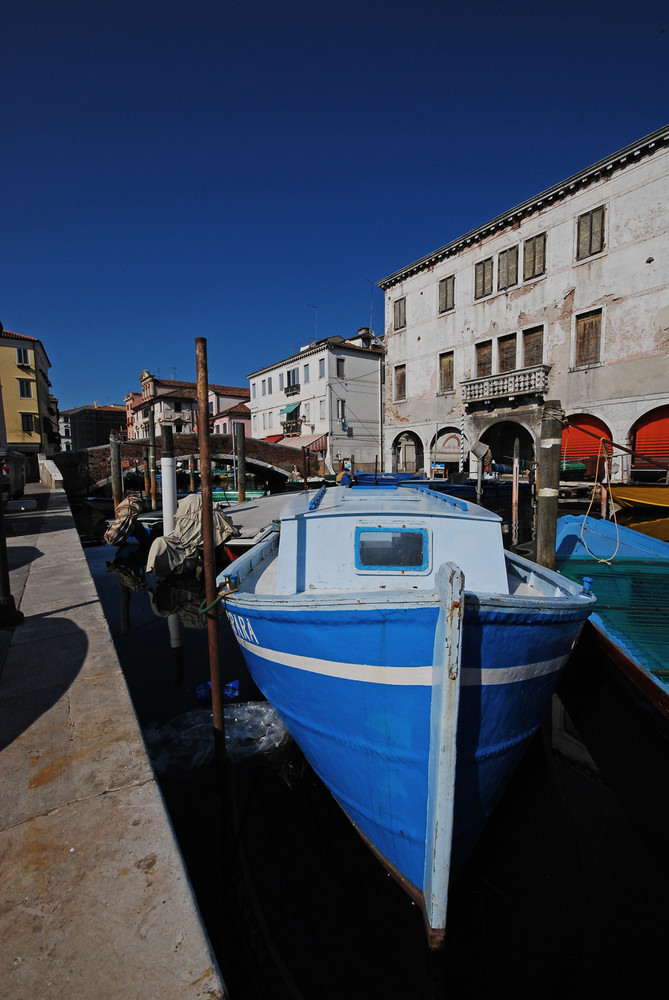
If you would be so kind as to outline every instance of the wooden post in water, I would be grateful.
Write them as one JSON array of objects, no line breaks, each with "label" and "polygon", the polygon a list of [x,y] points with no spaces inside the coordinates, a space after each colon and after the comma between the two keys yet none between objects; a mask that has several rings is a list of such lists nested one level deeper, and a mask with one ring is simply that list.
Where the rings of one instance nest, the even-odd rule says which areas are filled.
[{"label": "wooden post in water", "polygon": [[155,418],[154,409],[152,405],[149,409],[149,464],[150,490],[152,510],[157,510],[157,491],[156,468],[156,449]]},{"label": "wooden post in water", "polygon": [[245,502],[246,480],[245,447],[245,426],[240,420],[236,425],[237,465],[237,478],[238,502]]},{"label": "wooden post in water", "polygon": [[556,530],[560,471],[560,458],[563,416],[560,400],[545,401],[542,418],[537,491],[537,547],[536,560],[541,565],[553,570],[555,562]]},{"label": "wooden post in water", "polygon": [[111,473],[113,502],[115,512],[122,499],[121,457],[120,442],[118,430],[114,429],[110,431],[110,455]]},{"label": "wooden post in water", "polygon": [[224,717],[219,664],[217,598],[212,493],[211,461],[208,420],[208,385],[206,338],[195,338],[196,350],[199,460],[202,503],[202,525],[206,607],[210,608],[207,612],[211,688],[216,759],[222,762],[226,755]]},{"label": "wooden post in water", "polygon": [[303,449],[303,471],[304,489],[308,491],[309,465],[309,451],[308,447]]},{"label": "wooden post in water", "polygon": [[143,447],[144,471],[144,477],[145,495],[148,499],[150,495],[150,485],[149,462],[149,451],[148,446]]},{"label": "wooden post in water", "polygon": [[193,493],[195,492],[195,461],[193,456],[189,456],[189,474],[190,480],[189,484],[190,492]]}]

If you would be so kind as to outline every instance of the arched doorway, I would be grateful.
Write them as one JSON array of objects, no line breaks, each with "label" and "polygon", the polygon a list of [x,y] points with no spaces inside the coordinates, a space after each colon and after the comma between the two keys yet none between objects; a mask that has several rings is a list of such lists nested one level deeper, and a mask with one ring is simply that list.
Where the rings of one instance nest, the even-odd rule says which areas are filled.
[{"label": "arched doorway", "polygon": [[401,434],[394,440],[392,448],[392,458],[393,472],[416,472],[423,469],[424,462],[422,441],[416,434],[407,431]]},{"label": "arched doorway", "polygon": [[460,430],[454,427],[448,427],[440,429],[430,443],[430,459],[433,478],[448,478],[449,474],[460,471],[463,453],[462,448],[462,438]]},{"label": "arched doorway", "polygon": [[[669,464],[669,406],[663,406],[652,410],[635,422],[630,431],[628,444],[634,453],[632,460],[632,474],[635,479],[656,480],[665,478]],[[658,463],[664,470],[653,464]]]},{"label": "arched doorway", "polygon": [[598,459],[602,470],[604,458],[602,444],[602,439],[606,442],[611,456],[612,435],[607,425],[600,419],[588,414],[573,414],[568,417],[568,425],[562,430],[561,457],[561,471],[568,478],[580,478],[584,476],[595,476]]},{"label": "arched doorway", "polygon": [[528,470],[536,461],[533,438],[529,431],[519,423],[512,421],[501,421],[486,429],[481,435],[481,439],[490,449],[494,466],[501,472],[511,472],[513,468],[513,463],[515,448],[515,442],[518,441],[518,448],[521,472]]}]

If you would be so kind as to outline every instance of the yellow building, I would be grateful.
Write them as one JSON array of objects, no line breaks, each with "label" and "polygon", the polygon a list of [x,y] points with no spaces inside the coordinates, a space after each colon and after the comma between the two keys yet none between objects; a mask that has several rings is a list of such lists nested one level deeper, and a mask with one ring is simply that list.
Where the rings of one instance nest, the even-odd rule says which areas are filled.
[{"label": "yellow building", "polygon": [[3,449],[23,453],[26,457],[26,471],[28,480],[35,478],[38,470],[37,457],[40,452],[48,454],[58,449],[58,418],[56,401],[50,394],[49,368],[50,362],[42,344],[38,339],[5,330],[0,327],[0,380],[5,438],[0,444]]}]

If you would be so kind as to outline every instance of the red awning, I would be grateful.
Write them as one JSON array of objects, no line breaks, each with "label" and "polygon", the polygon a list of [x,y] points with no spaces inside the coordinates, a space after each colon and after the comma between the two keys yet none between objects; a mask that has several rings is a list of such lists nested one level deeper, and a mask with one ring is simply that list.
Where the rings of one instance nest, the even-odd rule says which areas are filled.
[{"label": "red awning", "polygon": [[284,434],[279,434],[275,435],[271,435],[264,438],[265,441],[269,443],[278,443],[282,438]]},{"label": "red awning", "polygon": [[300,445],[303,451],[309,450],[310,452],[327,451],[327,431],[326,433],[318,436],[313,436],[307,439],[301,438]]}]

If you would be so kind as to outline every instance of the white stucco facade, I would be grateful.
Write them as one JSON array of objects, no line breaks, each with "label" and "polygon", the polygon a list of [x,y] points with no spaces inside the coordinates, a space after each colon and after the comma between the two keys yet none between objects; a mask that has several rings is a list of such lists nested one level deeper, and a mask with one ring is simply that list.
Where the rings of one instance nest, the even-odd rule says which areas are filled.
[{"label": "white stucco facade", "polygon": [[287,358],[249,374],[252,437],[280,440],[294,447],[312,446],[323,455],[325,466],[335,471],[353,457],[357,468],[373,468],[375,459],[382,456],[382,431],[383,349],[380,341],[364,328],[357,336],[347,340],[335,337],[313,343]]},{"label": "white stucco facade", "polygon": [[[569,419],[601,422],[614,442],[629,446],[640,421],[669,420],[669,358],[669,128],[664,128],[384,279],[386,347],[385,459],[387,470],[407,464],[406,448],[415,452],[415,464],[428,469],[435,456],[453,462],[458,445],[463,456],[483,434],[498,462],[509,460],[509,441],[518,427],[527,459],[538,438],[544,400],[558,400]],[[619,478],[628,477],[635,461],[619,451],[616,466]]]}]

